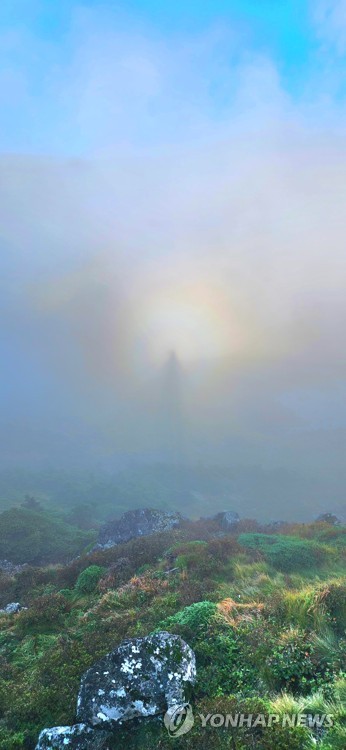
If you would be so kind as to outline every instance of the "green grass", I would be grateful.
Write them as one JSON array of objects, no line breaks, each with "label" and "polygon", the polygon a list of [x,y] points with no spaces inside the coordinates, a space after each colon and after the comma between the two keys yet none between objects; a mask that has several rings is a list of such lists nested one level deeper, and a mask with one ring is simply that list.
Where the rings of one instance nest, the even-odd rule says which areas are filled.
[{"label": "green grass", "polygon": [[[13,578],[0,576],[0,595],[3,602],[19,600],[28,606],[28,610],[17,615],[0,617],[0,750],[33,750],[40,730],[46,726],[73,723],[76,699],[81,675],[95,660],[114,648],[125,638],[144,635],[161,628],[181,634],[196,651],[198,678],[194,698],[196,710],[220,712],[230,706],[253,706],[261,700],[268,712],[310,711],[335,714],[335,726],[323,735],[313,735],[305,729],[293,730],[267,729],[254,736],[241,730],[234,737],[236,750],[302,750],[345,750],[346,662],[346,580],[342,547],[337,543],[341,535],[329,535],[327,546],[317,538],[321,531],[318,526],[298,527],[297,536],[287,535],[244,535],[213,539],[203,525],[204,539],[190,538],[199,534],[202,526],[193,524],[180,531],[139,539],[109,550],[81,556],[72,563],[28,568]],[[123,727],[113,746],[136,750],[173,747],[159,722],[129,730]],[[221,731],[201,731],[196,725],[190,736],[176,742],[177,749],[233,750],[229,734]],[[302,549],[304,564],[285,571],[267,552],[277,546],[286,555]],[[317,548],[318,564],[305,566],[305,552]],[[119,559],[127,562],[119,567]]]}]

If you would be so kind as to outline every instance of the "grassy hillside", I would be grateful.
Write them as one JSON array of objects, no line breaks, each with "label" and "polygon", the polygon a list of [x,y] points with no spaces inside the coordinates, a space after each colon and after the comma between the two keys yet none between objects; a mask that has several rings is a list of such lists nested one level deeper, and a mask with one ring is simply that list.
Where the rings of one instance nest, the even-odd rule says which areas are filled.
[{"label": "grassy hillside", "polygon": [[[216,537],[212,522],[186,522],[181,530],[138,539],[111,549],[80,556],[71,563],[30,565],[14,576],[0,575],[0,607],[15,600],[29,608],[16,615],[0,615],[0,750],[33,750],[41,728],[73,722],[80,677],[85,669],[127,637],[143,635],[162,628],[181,635],[196,651],[198,676],[193,698],[195,713],[306,713],[333,714],[334,727],[314,734],[304,727],[239,728],[232,731],[196,725],[184,738],[172,740],[158,720],[123,728],[114,739],[114,748],[132,750],[180,748],[204,748],[210,750],[310,750],[346,750],[346,575],[346,529],[325,524],[291,525],[274,534],[252,521],[242,521],[234,534]],[[81,543],[77,527],[69,527],[76,535],[76,547]],[[21,559],[19,537],[17,559]]]}]

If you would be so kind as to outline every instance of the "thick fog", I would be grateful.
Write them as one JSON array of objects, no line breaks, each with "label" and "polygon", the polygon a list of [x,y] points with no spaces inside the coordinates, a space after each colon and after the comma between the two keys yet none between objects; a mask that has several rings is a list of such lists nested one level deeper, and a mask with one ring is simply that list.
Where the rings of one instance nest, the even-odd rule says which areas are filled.
[{"label": "thick fog", "polygon": [[311,482],[335,503],[342,500],[345,472],[346,420],[345,354],[346,294],[346,140],[344,107],[334,94],[340,83],[333,67],[322,58],[333,30],[317,17],[316,39],[320,45],[320,76],[307,80],[297,93],[288,90],[274,62],[265,54],[251,53],[240,29],[212,28],[208,34],[162,39],[150,30],[80,10],[68,31],[68,52],[62,61],[56,49],[41,50],[46,66],[39,91],[32,83],[26,64],[34,42],[22,32],[5,44],[6,74],[1,81],[2,107],[18,113],[18,147],[14,147],[1,128],[0,186],[1,308],[1,465],[115,467],[134,461],[165,461],[250,466],[287,471]]}]

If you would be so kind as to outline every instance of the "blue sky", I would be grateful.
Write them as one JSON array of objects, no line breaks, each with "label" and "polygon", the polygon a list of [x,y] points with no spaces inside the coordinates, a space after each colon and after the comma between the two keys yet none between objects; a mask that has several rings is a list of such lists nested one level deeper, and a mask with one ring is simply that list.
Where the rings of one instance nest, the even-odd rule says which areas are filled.
[{"label": "blue sky", "polygon": [[253,26],[255,32],[262,36],[262,43],[266,43],[263,34],[268,35],[268,41],[276,44],[281,42],[287,50],[297,44],[301,43],[308,30],[310,13],[309,4],[301,0],[260,0],[205,0],[201,3],[197,0],[180,0],[164,2],[160,0],[131,0],[121,3],[92,0],[86,0],[82,3],[74,0],[62,0],[58,3],[53,3],[48,0],[3,0],[0,12],[3,26],[28,25],[39,33],[55,38],[65,32],[74,10],[83,7],[103,11],[108,10],[115,14],[136,18],[152,24],[163,31],[168,32],[173,30],[196,31],[200,30],[217,20],[228,23],[240,19],[243,23]]},{"label": "blue sky", "polygon": [[[241,59],[266,59],[275,68],[283,91],[296,100],[315,90],[320,76],[331,77],[332,96],[337,99],[344,88],[334,58],[333,42],[337,40],[336,26],[339,21],[338,8],[344,5],[344,0],[208,0],[202,2],[195,0],[132,0],[116,3],[91,0],[81,3],[74,0],[3,0],[0,9],[0,99],[2,114],[0,129],[0,150],[5,151],[60,151],[63,138],[66,152],[79,154],[89,147],[88,138],[77,137],[75,121],[69,128],[69,120],[74,104],[89,86],[88,75],[93,64],[87,58],[89,47],[96,57],[104,55],[102,35],[114,34],[113,44],[109,44],[109,66],[122,66],[121,57],[113,63],[111,51],[119,46],[119,35],[134,41],[131,56],[138,40],[144,45],[146,59],[149,46],[164,49],[173,57],[175,45],[182,53],[192,45],[205,44],[209,35],[209,52],[198,61],[198,55],[186,61],[188,79],[194,65],[200,68],[200,78],[209,79],[209,115],[223,117],[225,107],[230,106],[233,71]],[[184,89],[184,76],[178,81],[166,80],[165,89],[169,97],[170,87],[179,100],[189,98],[188,85],[181,96],[180,88]],[[161,106],[155,91],[147,102],[160,122]],[[139,122],[143,114],[143,134],[145,139],[147,130],[146,111],[135,114]],[[190,81],[192,97],[196,83],[194,74]],[[70,83],[74,80],[78,89],[77,95]],[[198,101],[202,116],[205,102]],[[160,62],[156,58],[153,64],[160,70]],[[151,136],[152,141],[156,139],[157,130]],[[137,88],[132,94],[133,98],[138,96]],[[162,126],[163,133],[166,125],[164,116]]]}]

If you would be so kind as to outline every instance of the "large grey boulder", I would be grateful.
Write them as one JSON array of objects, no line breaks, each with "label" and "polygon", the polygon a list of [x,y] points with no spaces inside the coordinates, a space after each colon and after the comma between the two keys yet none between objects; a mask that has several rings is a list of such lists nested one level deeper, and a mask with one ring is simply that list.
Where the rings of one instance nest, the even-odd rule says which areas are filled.
[{"label": "large grey boulder", "polygon": [[218,523],[223,530],[227,531],[235,529],[239,523],[240,519],[238,513],[230,510],[226,510],[219,513],[212,517],[212,520]]},{"label": "large grey boulder", "polygon": [[153,534],[170,530],[178,526],[182,520],[182,516],[176,512],[169,512],[155,509],[145,508],[126,512],[120,518],[108,522],[101,527],[98,541],[97,548],[108,548],[118,544],[125,543],[134,538]]},{"label": "large grey boulder", "polygon": [[180,637],[163,631],[146,637],[123,641],[117,649],[104,657],[86,672],[82,678],[77,707],[78,720],[96,726],[113,728],[119,723],[136,718],[154,716],[166,711],[169,706],[186,703],[188,689],[196,680],[196,668],[194,652]]},{"label": "large grey boulder", "polygon": [[98,730],[96,731],[82,723],[72,726],[61,726],[45,729],[40,734],[36,750],[108,750],[108,745],[110,738],[110,734],[108,731]]}]

